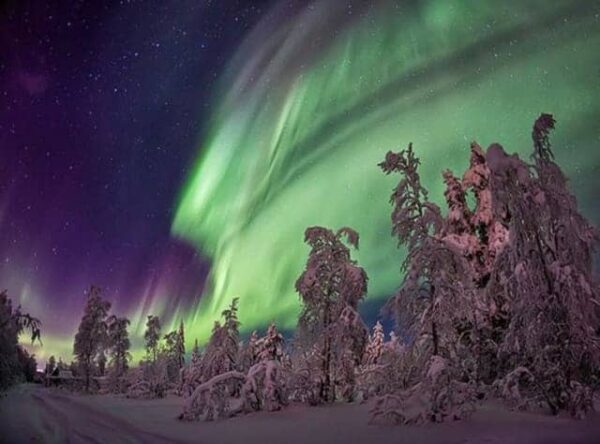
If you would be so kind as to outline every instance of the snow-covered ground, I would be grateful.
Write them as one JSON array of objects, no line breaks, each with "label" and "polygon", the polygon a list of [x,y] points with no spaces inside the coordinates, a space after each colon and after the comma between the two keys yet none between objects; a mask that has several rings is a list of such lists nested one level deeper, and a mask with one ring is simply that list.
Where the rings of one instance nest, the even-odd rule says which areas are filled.
[{"label": "snow-covered ground", "polygon": [[416,426],[377,426],[368,424],[368,405],[342,404],[326,407],[310,407],[295,405],[279,412],[253,414],[217,422],[182,422],[176,419],[181,409],[181,399],[174,397],[152,401],[127,399],[119,396],[82,396],[32,385],[21,385],[11,390],[0,402],[0,443],[78,443],[82,442],[103,443],[240,443],[285,444],[354,443],[394,443],[505,444],[514,443],[573,444],[577,443],[600,444],[600,414],[581,421],[538,414],[507,411],[498,403],[486,402],[470,420],[438,425]]}]

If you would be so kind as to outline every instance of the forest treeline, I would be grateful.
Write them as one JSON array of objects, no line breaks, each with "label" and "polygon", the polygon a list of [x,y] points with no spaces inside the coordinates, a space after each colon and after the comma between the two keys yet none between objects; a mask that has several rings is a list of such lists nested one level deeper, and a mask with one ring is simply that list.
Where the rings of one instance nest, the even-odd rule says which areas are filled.
[{"label": "forest treeline", "polygon": [[[386,304],[383,311],[395,319],[395,328],[387,335],[379,322],[370,330],[361,317],[359,307],[367,293],[368,275],[352,257],[352,250],[359,248],[359,234],[347,226],[336,231],[323,227],[308,227],[304,238],[310,249],[306,264],[295,285],[302,304],[297,326],[289,345],[273,323],[262,336],[254,332],[245,340],[241,339],[236,298],[214,325],[210,339],[201,350],[196,341],[190,362],[185,363],[184,326],[163,336],[159,318],[149,315],[145,332],[146,356],[135,368],[130,368],[128,320],[109,315],[110,305],[95,286],[90,289],[85,312],[75,339],[73,372],[77,373],[83,390],[104,390],[136,397],[156,398],[172,392],[184,398],[181,420],[212,420],[258,410],[278,410],[295,401],[313,405],[375,398],[371,412],[372,422],[401,423],[440,422],[468,417],[483,399],[495,397],[518,409],[546,408],[554,414],[564,411],[579,419],[593,410],[593,396],[600,379],[600,288],[594,273],[594,252],[599,240],[598,231],[579,213],[575,197],[569,192],[567,179],[555,161],[548,135],[556,123],[550,114],[543,114],[535,121],[532,132],[533,150],[529,161],[507,154],[501,145],[493,144],[484,150],[476,143],[471,143],[470,165],[460,178],[444,170],[446,212],[430,200],[419,176],[420,162],[411,144],[400,152],[388,152],[379,166],[384,174],[396,174],[400,180],[390,195],[392,236],[408,252],[402,264],[399,290]],[[51,359],[49,372],[54,371],[55,361]],[[90,384],[102,377],[105,384]]]}]

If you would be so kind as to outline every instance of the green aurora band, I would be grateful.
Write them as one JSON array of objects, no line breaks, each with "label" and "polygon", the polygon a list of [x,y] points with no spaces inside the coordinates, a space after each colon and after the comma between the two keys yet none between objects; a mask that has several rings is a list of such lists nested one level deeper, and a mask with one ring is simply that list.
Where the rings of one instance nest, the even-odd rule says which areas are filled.
[{"label": "green aurora band", "polygon": [[485,146],[498,140],[510,151],[526,156],[531,152],[530,127],[540,111],[554,113],[559,125],[552,138],[559,163],[566,169],[584,212],[597,223],[600,219],[593,201],[599,184],[600,148],[600,8],[598,2],[494,1],[433,0],[410,2],[379,2],[366,8],[359,1],[350,20],[343,2],[321,2],[298,12],[294,19],[278,20],[277,25],[259,24],[240,48],[216,92],[219,102],[199,150],[199,157],[181,193],[171,233],[193,244],[213,261],[209,280],[197,305],[185,315],[188,341],[207,338],[213,323],[233,297],[240,297],[240,318],[245,331],[263,327],[272,320],[288,330],[294,327],[300,303],[293,285],[303,266],[308,250],[302,242],[306,226],[353,227],[361,234],[361,246],[355,257],[370,275],[368,301],[378,307],[400,284],[400,265],[403,255],[391,237],[389,195],[398,178],[384,176],[376,166],[388,149],[402,149],[411,141],[422,161],[422,177],[435,202],[443,202],[442,169],[450,169],[460,175],[468,164],[471,139]]}]

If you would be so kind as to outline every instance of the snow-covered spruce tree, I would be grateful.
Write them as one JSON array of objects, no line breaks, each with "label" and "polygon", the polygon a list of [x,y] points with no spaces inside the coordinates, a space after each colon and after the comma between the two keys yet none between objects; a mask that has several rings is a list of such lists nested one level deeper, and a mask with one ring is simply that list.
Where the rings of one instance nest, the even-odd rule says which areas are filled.
[{"label": "snow-covered spruce tree", "polygon": [[[469,371],[480,387],[493,382],[500,372],[500,363],[497,358],[498,347],[504,335],[508,321],[508,306],[506,298],[486,290],[495,263],[495,259],[505,246],[508,236],[508,230],[504,223],[493,215],[491,202],[490,171],[485,159],[485,154],[479,145],[473,141],[471,145],[470,167],[465,172],[461,181],[449,171],[442,172],[446,188],[445,195],[448,212],[438,237],[460,255],[466,265],[465,283],[470,282],[472,299],[467,301],[471,316],[457,320],[457,326],[461,334],[461,351],[468,351],[468,356],[463,355]],[[473,210],[467,204],[467,192],[471,192],[476,200]]]},{"label": "snow-covered spruce tree", "polygon": [[257,345],[259,338],[256,330],[252,332],[247,341],[243,342],[240,347],[240,351],[238,363],[238,369],[243,372],[247,372],[249,369],[251,367],[258,362],[259,358],[259,350]]},{"label": "snow-covered spruce tree", "polygon": [[[373,412],[373,420],[383,420],[404,423],[456,419],[468,415],[473,409],[474,392],[469,383],[471,377],[465,364],[474,359],[462,343],[461,325],[473,322],[472,302],[474,298],[471,273],[462,248],[471,241],[466,223],[467,209],[460,192],[460,183],[449,174],[445,174],[448,189],[446,196],[451,206],[448,219],[444,220],[439,207],[428,200],[427,191],[421,184],[418,168],[420,163],[409,143],[408,148],[398,153],[388,152],[383,163],[378,164],[386,174],[397,172],[403,177],[389,199],[394,206],[392,213],[392,234],[398,238],[398,243],[407,247],[407,256],[402,266],[405,276],[400,291],[389,303],[398,325],[410,339],[408,349],[402,357],[411,361],[412,374],[404,376],[405,389],[381,398]],[[453,231],[456,235],[446,238]]]},{"label": "snow-covered spruce tree", "polygon": [[198,385],[203,383],[220,374],[235,370],[242,370],[240,362],[241,357],[239,339],[239,322],[237,316],[237,298],[235,298],[227,309],[222,312],[223,322],[215,321],[210,338],[204,349],[202,354],[197,347],[195,361],[186,369],[183,384],[186,392],[190,392]]},{"label": "snow-covered spruce tree", "polygon": [[508,156],[499,144],[489,146],[486,157],[491,172],[493,212],[507,225],[510,233],[507,244],[497,258],[490,291],[502,291],[510,304],[510,322],[501,350],[506,366],[512,370],[497,385],[504,396],[510,398],[519,408],[541,403],[548,405],[553,414],[565,409],[576,417],[582,417],[593,408],[591,387],[594,369],[598,368],[600,360],[600,345],[596,330],[598,323],[599,290],[593,275],[593,250],[597,243],[598,233],[578,211],[575,198],[568,190],[566,178],[554,161],[548,136],[555,123],[551,115],[543,114],[535,121],[532,135],[534,147],[533,165],[527,164],[516,155]]},{"label": "snow-covered spruce tree", "polygon": [[179,326],[177,338],[175,344],[175,353],[177,361],[179,368],[182,368],[185,364],[185,340],[184,325],[182,320]]},{"label": "snow-covered spruce tree", "polygon": [[120,393],[125,390],[125,383],[124,379],[126,374],[131,356],[129,352],[130,346],[129,334],[127,328],[131,322],[126,318],[120,318],[112,314],[107,320],[108,332],[108,342],[110,358],[109,363],[109,385],[112,392]]},{"label": "snow-covered spruce tree", "polygon": [[181,394],[184,396],[189,396],[193,391],[195,387],[201,383],[202,375],[202,358],[203,356],[198,343],[198,339],[195,339],[189,364],[182,369]]},{"label": "snow-covered spruce tree", "polygon": [[185,362],[185,343],[183,322],[181,322],[178,330],[171,332],[164,336],[165,344],[163,353],[167,363],[167,371],[169,382],[173,384],[177,383],[178,388],[177,391],[180,391],[181,381],[180,382],[181,370],[184,366]]},{"label": "snow-covered spruce tree", "polygon": [[239,322],[237,318],[237,299],[234,299],[230,307],[222,312],[223,324],[216,322],[210,339],[200,360],[185,370],[184,392],[187,396],[181,418],[210,420],[229,417],[244,412],[264,409],[277,410],[287,403],[286,378],[282,363],[285,357],[283,350],[283,338],[274,325],[269,326],[266,337],[260,338],[255,334],[251,336],[252,346],[239,346]]},{"label": "snow-covered spruce tree", "polygon": [[102,299],[100,288],[92,285],[88,292],[87,301],[84,309],[84,313],[77,332],[75,336],[74,347],[74,352],[80,372],[84,379],[84,385],[85,391],[89,391],[90,387],[90,378],[94,373],[96,366],[95,361],[99,354],[104,348],[107,341],[107,328],[106,319],[111,306],[110,302]]},{"label": "snow-covered spruce tree", "polygon": [[258,362],[249,368],[241,392],[241,397],[244,401],[244,411],[262,410],[275,411],[287,405],[288,399],[286,384],[286,372],[284,368],[284,340],[273,322],[269,326],[265,336],[257,340],[256,345],[258,352],[257,356]]},{"label": "snow-covered spruce tree", "polygon": [[362,362],[357,372],[357,389],[359,396],[363,401],[373,396],[377,396],[393,392],[403,387],[402,378],[407,372],[402,368],[404,347],[400,343],[392,330],[390,340],[385,341],[385,335],[382,324],[378,321],[375,325],[366,347]]},{"label": "snow-covered spruce tree", "polygon": [[364,363],[369,365],[373,364],[377,364],[382,354],[385,340],[385,336],[382,324],[378,320],[373,328],[372,333],[369,337],[365,352],[363,359]]},{"label": "snow-covered spruce tree", "polygon": [[354,400],[356,396],[356,373],[361,363],[368,334],[368,329],[356,308],[347,305],[341,312],[339,320],[335,323],[334,334],[336,338],[334,350],[334,362],[337,368],[335,375],[336,398],[340,398],[349,402]]},{"label": "snow-covered spruce tree", "polygon": [[361,362],[368,332],[357,310],[360,300],[365,296],[367,289],[367,274],[351,258],[350,251],[343,241],[344,237],[353,248],[358,248],[359,234],[349,228],[343,228],[335,232],[322,227],[309,227],[305,233],[305,241],[311,248],[305,270],[296,282],[296,287],[303,304],[296,331],[294,364],[296,376],[293,391],[311,403],[326,403],[335,401],[336,394],[350,400],[354,395],[354,370]]},{"label": "snow-covered spruce tree", "polygon": [[231,369],[236,368],[238,363],[240,338],[239,329],[240,323],[238,319],[238,298],[233,298],[233,299],[229,307],[222,312],[223,322],[223,328],[225,333],[224,342],[222,348],[225,356],[226,368],[229,367]]},{"label": "snow-covered spruce tree", "polygon": [[[286,377],[283,362],[286,356],[283,350],[283,337],[277,330],[274,324],[268,328],[266,336],[256,339],[257,361],[245,372],[229,367],[218,367],[223,371],[216,374],[207,380],[203,380],[193,366],[188,368],[187,376],[195,378],[195,385],[187,383],[187,387],[194,386],[186,397],[181,419],[192,420],[199,419],[208,421],[230,417],[242,413],[265,409],[270,411],[277,410],[287,404]],[[225,328],[218,323],[213,333],[221,335]],[[210,341],[205,355],[219,356],[222,352],[215,354],[210,350]],[[209,364],[203,356],[204,365]],[[216,337],[221,337],[213,335],[211,341]]]},{"label": "snow-covered spruce tree", "polygon": [[214,326],[211,336],[206,346],[203,356],[201,365],[202,369],[201,380],[204,382],[220,374],[234,370],[238,370],[239,340],[239,322],[237,316],[237,303],[238,299],[234,298],[230,306],[222,312],[223,324],[217,321]]},{"label": "snow-covered spruce tree", "polygon": [[[281,362],[284,355],[284,342],[283,335],[278,330],[275,324],[271,323],[267,329],[265,336],[256,339],[255,343],[257,359],[259,361],[277,360]],[[250,340],[253,339],[251,335]]]},{"label": "snow-covered spruce tree", "polygon": [[191,364],[194,364],[200,361],[201,357],[201,354],[199,346],[198,341],[199,340],[195,339],[193,348],[192,349],[191,360]]},{"label": "snow-covered spruce tree", "polygon": [[149,315],[147,319],[144,337],[146,345],[146,359],[141,361],[137,369],[133,369],[128,376],[128,380],[127,396],[133,398],[161,398],[165,396],[167,392],[169,383],[168,376],[167,360],[166,355],[162,349],[160,341],[161,335],[161,325],[159,316]]},{"label": "snow-covered spruce tree", "polygon": [[240,391],[245,380],[245,373],[239,371],[239,321],[237,315],[237,305],[238,299],[234,298],[230,306],[222,312],[223,322],[215,321],[211,336],[199,361],[189,367],[184,371],[183,392],[186,399],[183,411],[181,415],[182,419],[197,419],[210,420],[228,417],[241,412],[243,401],[239,399]]},{"label": "snow-covered spruce tree", "polygon": [[144,334],[144,338],[146,347],[147,358],[149,359],[152,358],[152,361],[156,361],[159,347],[159,343],[161,335],[161,328],[160,319],[158,316],[150,315],[147,318],[146,326],[146,330]]},{"label": "snow-covered spruce tree", "polygon": [[[499,347],[504,337],[509,320],[509,310],[508,301],[503,292],[489,291],[490,278],[493,272],[496,259],[508,241],[508,228],[505,221],[495,215],[492,209],[491,173],[483,149],[475,141],[471,145],[470,166],[464,174],[462,181],[462,195],[458,194],[457,199],[465,200],[464,193],[471,192],[476,200],[473,211],[466,207],[465,216],[467,235],[462,235],[469,241],[454,243],[468,263],[475,292],[473,303],[474,316],[471,321],[463,325],[464,340],[475,356],[474,372],[477,383],[485,385],[491,384],[502,372],[502,363],[498,358]],[[446,230],[444,239],[450,241],[460,230]],[[453,208],[451,196],[447,190],[446,195],[449,208]],[[452,227],[451,223],[446,225]]]},{"label": "snow-covered spruce tree", "polygon": [[211,335],[204,349],[199,362],[194,367],[194,372],[189,374],[188,383],[193,388],[219,374],[224,373],[235,368],[235,363],[229,360],[222,346],[225,342],[226,331],[219,321],[215,321]]}]

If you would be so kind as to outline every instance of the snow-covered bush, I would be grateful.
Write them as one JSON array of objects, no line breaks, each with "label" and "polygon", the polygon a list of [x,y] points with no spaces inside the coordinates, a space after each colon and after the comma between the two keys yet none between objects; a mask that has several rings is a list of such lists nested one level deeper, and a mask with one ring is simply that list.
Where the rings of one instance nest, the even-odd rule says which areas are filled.
[{"label": "snow-covered bush", "polygon": [[190,420],[203,420],[208,421],[230,417],[240,413],[243,409],[244,401],[240,398],[229,395],[233,386],[239,392],[247,377],[243,373],[233,370],[215,376],[209,380],[197,386],[190,395],[185,398],[183,410],[179,419]]},{"label": "snow-covered bush", "polygon": [[367,348],[363,362],[357,369],[357,395],[363,401],[372,397],[392,393],[407,388],[408,382],[416,379],[416,373],[418,366],[414,365],[415,360],[411,353],[414,349],[405,347],[392,330],[389,341],[385,341],[382,325],[378,322],[374,328],[372,339]]},{"label": "snow-covered bush", "polygon": [[281,362],[275,359],[269,359],[259,362],[251,367],[245,377],[245,380],[241,390],[241,397],[244,402],[244,411],[264,410],[271,411],[279,410],[288,403],[288,397],[286,389],[286,380]]},{"label": "snow-covered bush", "polygon": [[305,346],[301,349],[295,347],[291,357],[291,370],[288,383],[290,400],[308,404],[312,406],[319,404],[321,401],[321,388],[324,382],[323,375],[320,366],[322,359],[319,347],[315,344],[311,349]]},{"label": "snow-covered bush", "polygon": [[371,411],[371,423],[412,424],[451,421],[465,418],[471,415],[475,408],[474,400],[475,396],[473,385],[460,381],[459,375],[448,360],[438,355],[433,355],[428,362],[425,375],[422,381],[407,389],[379,397]]},{"label": "snow-covered bush", "polygon": [[[242,344],[241,353],[237,353],[239,343],[235,342],[235,356],[233,352],[233,338],[237,339],[237,323],[236,306],[235,302],[231,305],[232,310],[224,311],[225,322],[223,327],[217,323],[202,358],[196,351],[196,358],[184,371],[184,409],[179,418],[189,420],[211,420],[224,418],[247,412],[258,410],[278,410],[288,403],[287,382],[288,378],[287,359],[283,345],[283,338],[274,324],[270,325],[265,336],[260,338],[254,333],[250,338],[251,346]],[[245,366],[234,359],[228,359],[234,356],[251,364],[247,371],[236,370]],[[228,335],[226,328],[228,324],[233,327],[231,341],[222,340]],[[236,322],[230,322],[233,316]]]},{"label": "snow-covered bush", "polygon": [[156,360],[141,361],[138,367],[130,371],[130,373],[126,395],[130,398],[138,398],[149,399],[162,398],[166,396],[169,390],[174,388],[172,383],[170,383],[168,377],[167,360],[164,355],[158,354]]},{"label": "snow-covered bush", "polygon": [[246,375],[245,381],[242,387],[241,396],[244,401],[244,411],[259,410],[276,411],[288,404],[286,356],[284,349],[284,340],[273,322],[268,328],[265,336],[257,339],[256,344],[258,362],[250,367]]},{"label": "snow-covered bush", "polygon": [[288,403],[288,397],[286,389],[286,377],[284,368],[281,362],[272,358],[253,365],[246,374],[236,371],[231,371],[220,374],[197,386],[185,399],[184,408],[179,418],[189,420],[209,420],[221,419],[252,411],[261,410],[275,411],[280,409]]}]

